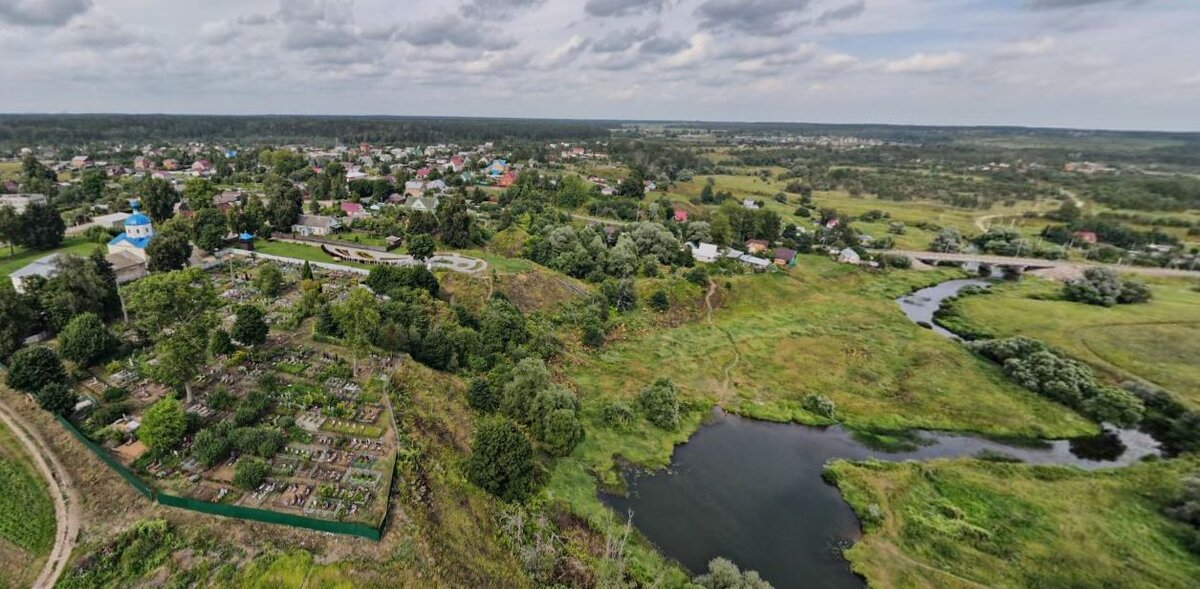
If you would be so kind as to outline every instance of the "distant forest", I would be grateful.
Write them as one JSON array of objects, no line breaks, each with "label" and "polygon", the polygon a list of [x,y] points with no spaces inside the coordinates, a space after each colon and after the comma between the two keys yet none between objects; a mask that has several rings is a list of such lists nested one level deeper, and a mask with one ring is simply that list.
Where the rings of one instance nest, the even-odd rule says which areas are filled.
[{"label": "distant forest", "polygon": [[242,116],[97,114],[75,115],[38,114],[0,114],[0,146],[57,145],[73,145],[122,142],[149,143],[191,141],[214,142],[234,142],[242,144],[280,144],[299,143],[330,145],[335,143],[420,144],[452,142],[589,140],[602,140],[608,137],[610,128],[620,126],[619,122],[530,119],[315,116]]}]

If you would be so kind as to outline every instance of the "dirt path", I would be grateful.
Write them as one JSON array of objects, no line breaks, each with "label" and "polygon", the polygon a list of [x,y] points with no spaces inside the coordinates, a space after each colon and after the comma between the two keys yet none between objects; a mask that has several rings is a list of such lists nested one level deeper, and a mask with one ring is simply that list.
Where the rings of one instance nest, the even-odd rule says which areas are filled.
[{"label": "dirt path", "polygon": [[711,299],[717,288],[716,282],[710,279],[709,286],[705,296],[705,302],[707,313],[707,321],[709,325],[723,333],[730,342],[730,346],[734,353],[734,359],[724,369],[724,381],[722,387],[726,392],[730,392],[731,371],[739,363],[741,358],[740,353],[732,336],[728,331],[717,326],[712,318],[713,310]]},{"label": "dirt path", "polygon": [[33,584],[34,589],[52,588],[64,570],[77,539],[80,526],[80,499],[65,468],[45,443],[23,419],[0,400],[0,419],[13,433],[16,438],[26,449],[38,470],[46,480],[55,506],[56,528],[55,543],[41,572]]},{"label": "dirt path", "polygon": [[982,232],[986,232],[989,228],[991,219],[997,218],[1006,216],[1003,214],[993,214],[977,217],[975,220],[975,226]]}]

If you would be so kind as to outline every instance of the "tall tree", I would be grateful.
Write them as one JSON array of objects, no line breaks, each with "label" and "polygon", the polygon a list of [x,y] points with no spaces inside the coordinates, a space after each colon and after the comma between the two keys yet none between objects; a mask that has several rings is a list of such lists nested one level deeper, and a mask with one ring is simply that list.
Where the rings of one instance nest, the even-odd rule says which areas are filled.
[{"label": "tall tree", "polygon": [[457,248],[467,247],[475,244],[479,236],[475,224],[474,218],[467,209],[465,201],[461,196],[453,196],[441,201],[438,208],[438,216],[441,238],[447,245]]},{"label": "tall tree", "polygon": [[246,346],[252,346],[265,343],[268,332],[268,327],[264,320],[263,312],[254,305],[243,305],[237,308],[235,321],[231,334],[233,339]]},{"label": "tall tree", "polygon": [[192,238],[196,245],[207,252],[214,252],[222,247],[227,231],[227,224],[225,216],[218,210],[212,207],[207,207],[197,211],[192,218]]},{"label": "tall tree", "polygon": [[424,261],[431,257],[435,251],[435,243],[432,237],[426,234],[419,234],[410,237],[408,245],[408,252],[416,259],[420,261]]},{"label": "tall tree", "polygon": [[54,248],[61,244],[65,233],[65,224],[59,212],[52,206],[48,204],[30,204],[20,216],[20,224],[22,228],[18,244],[33,249],[49,249]]},{"label": "tall tree", "polygon": [[141,204],[146,213],[154,221],[160,223],[172,217],[174,213],[174,206],[179,200],[179,196],[171,184],[164,180],[157,178],[149,177],[142,181],[138,189]]},{"label": "tall tree", "polygon": [[20,216],[12,206],[5,205],[0,207],[0,240],[8,244],[10,252],[10,257],[15,254],[15,247],[23,234],[23,227]]},{"label": "tall tree", "polygon": [[377,303],[373,294],[365,288],[353,288],[345,301],[337,306],[333,311],[334,316],[346,341],[354,351],[354,371],[357,375],[357,362],[361,354],[369,350],[375,333],[380,321],[380,315]]},{"label": "tall tree", "polygon": [[152,338],[160,336],[167,330],[178,324],[185,324],[212,311],[217,306],[217,298],[208,275],[200,268],[189,268],[184,270],[150,275],[124,287],[126,307],[134,317],[134,325],[143,334]]},{"label": "tall tree", "polygon": [[33,311],[27,303],[25,298],[16,293],[10,282],[0,282],[0,361],[5,360],[19,348],[24,338],[32,332],[37,321]]},{"label": "tall tree", "polygon": [[266,181],[266,191],[268,199],[267,210],[267,216],[273,230],[281,232],[289,230],[302,210],[303,196],[295,184],[286,179],[271,174]]},{"label": "tall tree", "polygon": [[171,232],[163,234],[157,234],[146,247],[146,252],[148,260],[148,269],[152,272],[162,272],[182,269],[188,265],[188,261],[191,255],[191,245],[186,236],[179,232]]}]

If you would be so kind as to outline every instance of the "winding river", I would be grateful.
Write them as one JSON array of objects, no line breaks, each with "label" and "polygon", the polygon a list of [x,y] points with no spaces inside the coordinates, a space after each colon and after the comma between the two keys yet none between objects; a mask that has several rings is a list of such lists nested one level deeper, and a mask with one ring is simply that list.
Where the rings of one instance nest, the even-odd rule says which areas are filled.
[{"label": "winding river", "polygon": [[[704,571],[710,559],[723,555],[745,569],[756,570],[777,588],[863,588],[864,582],[850,571],[840,552],[860,535],[859,521],[837,490],[822,480],[823,466],[832,459],[874,459],[897,461],[1000,454],[1030,463],[1071,465],[1086,469],[1123,466],[1159,452],[1158,444],[1149,436],[1133,430],[1109,430],[1096,438],[1044,442],[1029,446],[1015,446],[976,437],[933,432],[915,432],[925,441],[913,451],[889,452],[869,448],[840,426],[824,428],[756,421],[727,414],[717,408],[711,420],[674,453],[670,467],[658,471],[626,468],[627,496],[601,494],[601,500],[623,516],[631,512],[634,525],[665,554],[695,573]],[[933,323],[933,314],[944,300],[970,284],[987,286],[985,279],[968,279],[945,282],[913,293],[896,301],[910,318],[949,338],[957,336]]]}]

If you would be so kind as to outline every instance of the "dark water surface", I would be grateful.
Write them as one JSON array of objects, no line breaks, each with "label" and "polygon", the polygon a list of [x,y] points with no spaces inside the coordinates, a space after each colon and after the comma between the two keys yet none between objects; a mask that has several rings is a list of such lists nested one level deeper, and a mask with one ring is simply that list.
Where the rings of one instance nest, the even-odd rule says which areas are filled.
[{"label": "dark water surface", "polygon": [[[1132,430],[1111,430],[1091,439],[1042,442],[1032,446],[1012,446],[981,438],[932,432],[916,432],[927,443],[912,451],[891,453],[869,448],[840,427],[823,428],[756,421],[727,414],[717,408],[712,421],[676,450],[669,468],[656,471],[626,468],[628,497],[601,494],[601,500],[623,516],[632,512],[633,524],[663,552],[696,574],[706,569],[708,561],[719,556],[729,558],[744,569],[756,570],[777,588],[863,588],[864,582],[851,572],[839,552],[860,536],[859,520],[834,487],[826,484],[821,477],[824,464],[833,459],[917,460],[999,453],[1031,463],[1071,465],[1087,469],[1123,466],[1160,451],[1152,437]],[[917,291],[896,301],[912,320],[928,322],[940,335],[955,337],[953,333],[932,324],[933,314],[943,300],[969,284],[988,285],[984,279],[954,280]]]}]

